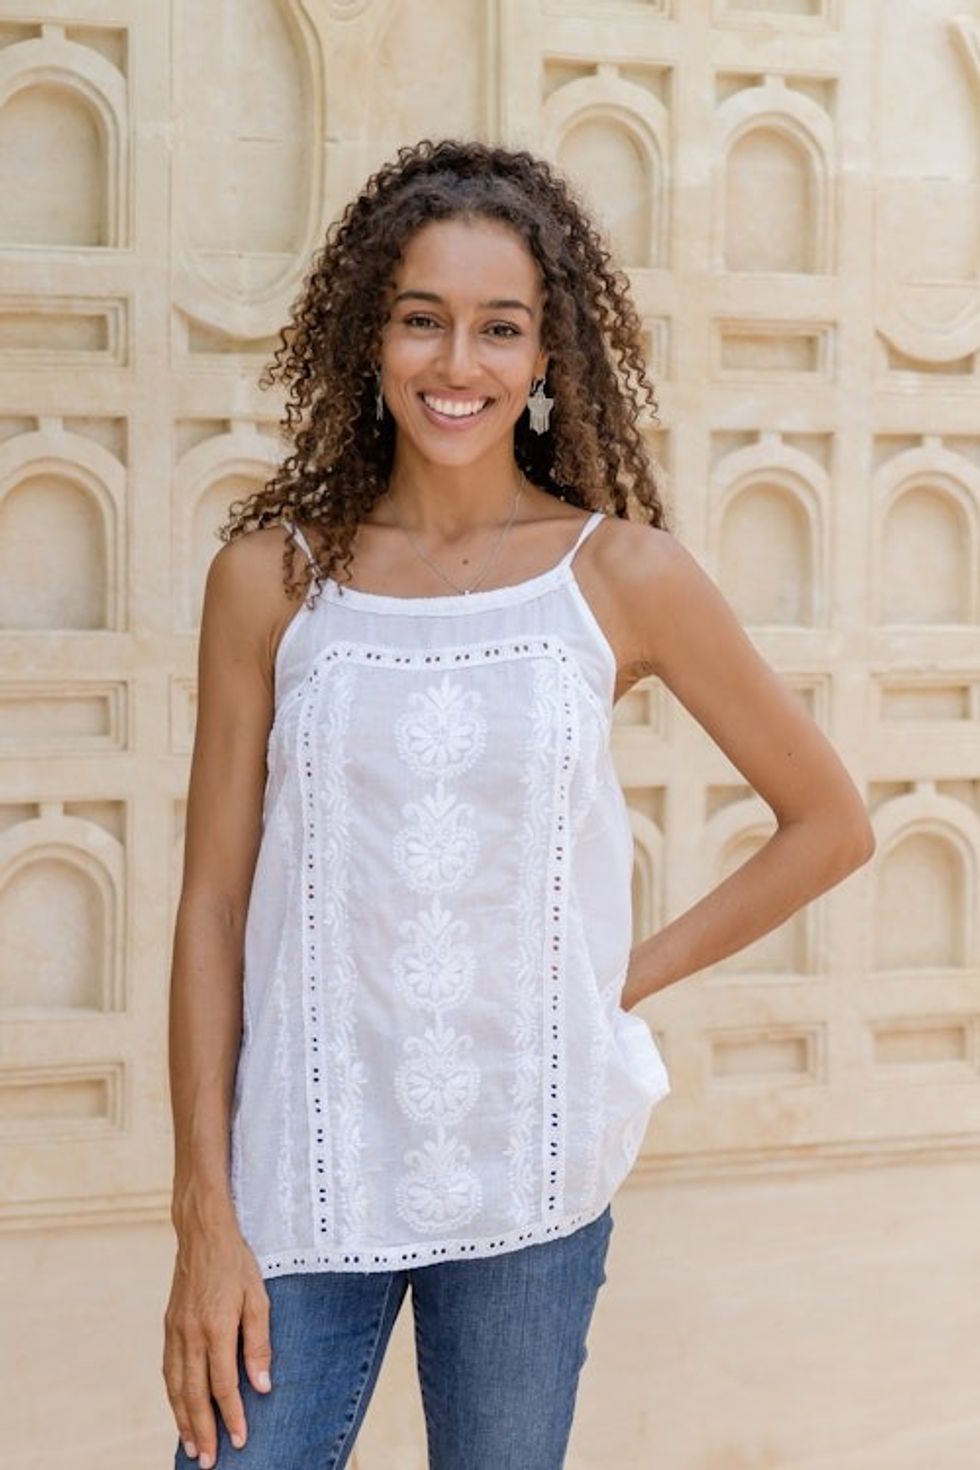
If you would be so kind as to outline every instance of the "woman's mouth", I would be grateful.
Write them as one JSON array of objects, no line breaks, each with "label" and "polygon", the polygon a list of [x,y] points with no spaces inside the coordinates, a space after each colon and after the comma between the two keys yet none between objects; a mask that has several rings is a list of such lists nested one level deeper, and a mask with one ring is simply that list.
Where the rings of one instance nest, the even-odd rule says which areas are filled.
[{"label": "woman's mouth", "polygon": [[494,400],[486,397],[475,397],[469,400],[447,400],[433,394],[419,393],[419,400],[427,417],[441,427],[458,430],[472,424],[493,404]]}]

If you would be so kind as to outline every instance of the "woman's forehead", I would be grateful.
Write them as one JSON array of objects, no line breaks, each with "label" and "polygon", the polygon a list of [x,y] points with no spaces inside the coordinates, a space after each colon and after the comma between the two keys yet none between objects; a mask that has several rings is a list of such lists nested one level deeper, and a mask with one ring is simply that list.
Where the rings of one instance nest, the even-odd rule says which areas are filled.
[{"label": "woman's forehead", "polygon": [[427,223],[408,240],[394,273],[399,289],[414,287],[424,290],[441,290],[440,285],[420,278],[435,271],[444,285],[448,279],[465,295],[476,295],[492,286],[494,295],[515,294],[534,293],[539,275],[536,263],[521,238],[504,223],[486,220],[441,220]]}]

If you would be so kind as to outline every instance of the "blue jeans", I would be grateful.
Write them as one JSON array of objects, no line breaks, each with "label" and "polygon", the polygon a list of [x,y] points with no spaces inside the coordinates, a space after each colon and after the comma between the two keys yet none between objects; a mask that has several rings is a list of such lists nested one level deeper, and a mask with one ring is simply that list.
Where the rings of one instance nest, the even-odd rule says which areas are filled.
[{"label": "blue jeans", "polygon": [[[417,1364],[426,1428],[430,1470],[561,1470],[570,1434],[580,1371],[587,1357],[586,1337],[600,1285],[614,1221],[609,1205],[596,1219],[566,1236],[489,1257],[439,1262],[416,1268],[372,1273],[316,1272],[269,1277],[272,1392],[261,1394],[246,1378],[240,1338],[237,1365],[249,1438],[241,1451],[232,1447],[217,1404],[212,1400],[218,1434],[217,1470],[337,1470],[346,1465],[376,1382],[386,1348],[407,1288],[411,1284]],[[197,1465],[178,1444],[174,1470],[193,1470]]]}]

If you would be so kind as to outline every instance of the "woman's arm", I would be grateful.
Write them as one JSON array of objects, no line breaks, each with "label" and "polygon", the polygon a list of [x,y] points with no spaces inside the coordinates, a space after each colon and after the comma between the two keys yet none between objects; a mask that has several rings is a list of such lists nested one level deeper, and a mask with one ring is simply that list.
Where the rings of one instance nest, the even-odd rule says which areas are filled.
[{"label": "woman's arm", "polygon": [[274,708],[274,646],[290,606],[280,583],[283,531],[271,528],[238,538],[216,552],[207,575],[199,643],[197,720],[189,783],[183,881],[175,928],[170,996],[169,1061],[175,1149],[172,1215],[178,1246],[166,1324],[163,1371],[178,1430],[204,1465],[214,1463],[218,1437],[210,1398],[216,1399],[230,1435],[245,1438],[247,1430],[239,1389],[236,1355],[240,1327],[249,1379],[260,1390],[271,1361],[268,1299],[256,1261],[238,1229],[229,1181],[231,1107],[241,1038],[244,928],[260,838],[266,773],[265,754]]},{"label": "woman's arm", "polygon": [[876,845],[866,805],[837,753],[791,689],[763,659],[716,584],[681,543],[668,533],[646,526],[621,545],[617,567],[618,594],[630,611],[631,669],[640,675],[656,674],[676,696],[774,811],[778,827],[761,849],[694,906],[633,950],[621,1004],[628,1009],[646,996],[745,947],[870,859]]},{"label": "woman's arm", "polygon": [[231,1211],[228,1169],[230,1112],[242,1023],[242,950],[245,919],[260,836],[265,774],[265,751],[273,710],[272,672],[268,660],[268,599],[257,592],[270,567],[260,548],[248,536],[221,548],[211,562],[206,583],[198,652],[198,708],[188,791],[182,889],[176,919],[170,995],[170,1079],[175,1148],[172,1217],[178,1232],[185,1218],[223,1216]]}]

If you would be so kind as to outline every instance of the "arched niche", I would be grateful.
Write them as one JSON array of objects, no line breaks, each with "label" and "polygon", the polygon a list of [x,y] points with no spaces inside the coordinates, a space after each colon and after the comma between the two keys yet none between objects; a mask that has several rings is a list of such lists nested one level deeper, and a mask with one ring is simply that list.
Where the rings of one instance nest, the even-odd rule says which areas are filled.
[{"label": "arched niche", "polygon": [[742,132],[729,149],[726,171],[724,267],[732,272],[812,273],[817,269],[816,236],[810,225],[815,211],[816,189],[812,157],[799,139],[785,129],[761,123]]},{"label": "arched niche", "polygon": [[[814,973],[817,967],[818,927],[821,915],[813,905],[806,905],[770,931],[711,967],[721,979],[737,976],[763,976],[788,977]],[[760,796],[754,793],[717,811],[706,823],[703,836],[703,863],[705,870],[714,874],[713,884],[722,882],[757,852],[775,831],[773,812]]]},{"label": "arched niche", "polygon": [[119,629],[122,625],[125,603],[122,536],[124,492],[124,468],[112,455],[92,441],[54,427],[13,438],[0,445],[0,628],[11,631]]},{"label": "arched niche", "polygon": [[972,625],[980,620],[980,471],[966,458],[932,443],[891,458],[875,476],[872,604],[875,621],[882,625]]},{"label": "arched niche", "polygon": [[[129,243],[128,210],[128,109],[125,77],[94,49],[67,40],[54,26],[51,34],[0,49],[0,187],[5,203],[0,222],[0,244],[73,248],[123,247]],[[25,189],[23,175],[29,167],[31,185]]]},{"label": "arched niche", "polygon": [[918,481],[907,484],[892,502],[881,529],[882,595],[881,624],[959,624],[968,622],[971,597],[967,520],[962,507],[946,485]]},{"label": "arched niche", "polygon": [[620,258],[627,266],[644,267],[655,263],[652,243],[651,190],[648,162],[634,135],[614,118],[594,114],[581,119],[566,132],[558,156],[559,165],[569,177],[588,178],[591,204],[606,225]]},{"label": "arched niche", "polygon": [[719,270],[830,273],[834,268],[835,209],[833,183],[834,136],[830,117],[815,101],[787,87],[781,78],[768,78],[763,85],[744,89],[723,102],[716,111],[713,130],[713,157],[717,160],[714,184],[715,267]]},{"label": "arched niche", "polygon": [[273,437],[258,433],[252,425],[241,424],[229,432],[201,442],[181,458],[176,467],[174,483],[175,501],[173,554],[174,584],[178,590],[178,621],[182,628],[190,632],[198,628],[207,569],[221,545],[214,532],[227,518],[230,504],[260,488],[271,476],[281,457],[281,447]]},{"label": "arched niche", "polygon": [[805,508],[794,488],[774,477],[744,484],[728,498],[720,529],[718,571],[728,597],[743,623],[757,626],[813,626],[815,593],[811,529]]},{"label": "arched niche", "polygon": [[919,829],[908,833],[880,857],[877,865],[874,969],[879,970],[942,970],[963,966],[963,922],[966,897],[964,859],[948,835]]},{"label": "arched niche", "polygon": [[177,0],[175,18],[178,137],[175,158],[175,303],[193,319],[242,339],[268,336],[277,330],[300,283],[320,233],[323,211],[323,141],[327,133],[321,47],[304,0],[213,0],[208,6]]},{"label": "arched niche", "polygon": [[980,856],[980,817],[961,800],[936,792],[932,782],[924,781],[911,792],[884,802],[875,815],[877,848],[873,870],[874,888],[870,899],[873,908],[864,927],[869,935],[868,968],[874,972],[903,974],[977,968],[980,963],[980,917],[976,905]]},{"label": "arched niche", "polygon": [[817,627],[826,621],[828,605],[827,572],[829,553],[829,482],[823,467],[807,456],[783,444],[776,436],[764,435],[759,442],[725,456],[716,466],[712,479],[709,543],[720,586],[741,620],[749,626]]},{"label": "arched niche", "polygon": [[[107,184],[103,140],[97,117],[86,100],[73,89],[46,83],[23,87],[0,108],[0,194],[5,202],[0,217],[0,243],[7,245],[106,246],[109,242],[106,204]],[[31,178],[30,188],[22,187],[25,171]]]},{"label": "arched niche", "polygon": [[669,266],[668,172],[669,144],[668,114],[662,103],[639,85],[623,80],[609,70],[597,76],[578,79],[558,88],[544,103],[541,116],[543,149],[574,182],[604,221],[619,258],[628,267],[645,268]]},{"label": "arched niche", "polygon": [[638,943],[656,932],[661,923],[661,898],[659,888],[659,875],[662,871],[663,833],[645,814],[629,807],[629,817],[634,839],[634,862],[631,885],[634,943]]},{"label": "arched niche", "polygon": [[0,930],[5,938],[0,950],[0,1009],[5,1010],[36,1010],[53,1014],[67,1010],[102,1011],[120,1007],[123,942],[123,862],[120,844],[99,826],[54,810],[9,829],[0,839]]}]

